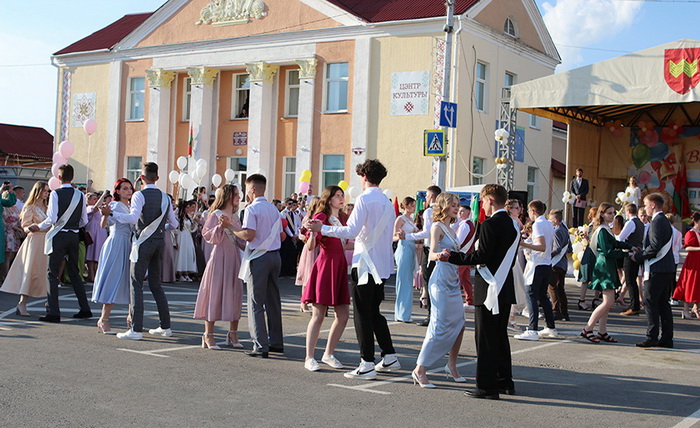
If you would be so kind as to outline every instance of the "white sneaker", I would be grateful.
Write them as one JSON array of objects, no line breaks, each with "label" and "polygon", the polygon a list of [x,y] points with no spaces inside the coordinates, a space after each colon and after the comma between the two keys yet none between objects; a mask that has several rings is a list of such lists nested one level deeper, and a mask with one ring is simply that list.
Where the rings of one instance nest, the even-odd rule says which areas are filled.
[{"label": "white sneaker", "polygon": [[386,354],[380,362],[374,366],[375,370],[378,372],[390,372],[395,371],[401,369],[401,366],[395,354]]},{"label": "white sneaker", "polygon": [[171,329],[170,328],[166,329],[161,329],[163,328],[159,327],[155,329],[149,329],[149,334],[153,335],[157,335],[167,337],[171,337],[173,333]]},{"label": "white sneaker", "polygon": [[358,367],[354,370],[350,372],[344,373],[344,377],[348,378],[359,379],[371,380],[376,378],[377,374],[374,367],[374,363],[362,361]]},{"label": "white sneaker", "polygon": [[304,367],[308,370],[313,372],[321,370],[317,362],[314,358],[312,358],[305,361]]},{"label": "white sneaker", "polygon": [[558,333],[555,327],[551,329],[549,328],[544,328],[544,329],[538,332],[539,337],[544,338],[556,338],[558,337]]},{"label": "white sneaker", "polygon": [[336,369],[340,369],[344,368],[343,364],[338,360],[332,354],[330,355],[324,355],[322,358],[322,362]]},{"label": "white sneaker", "polygon": [[517,334],[513,336],[515,339],[524,340],[536,341],[539,340],[539,335],[537,331],[533,330],[527,330],[521,334]]},{"label": "white sneaker", "polygon": [[134,330],[130,329],[126,331],[127,332],[117,334],[116,337],[120,339],[139,340],[143,339],[142,338],[142,333],[133,331]]}]

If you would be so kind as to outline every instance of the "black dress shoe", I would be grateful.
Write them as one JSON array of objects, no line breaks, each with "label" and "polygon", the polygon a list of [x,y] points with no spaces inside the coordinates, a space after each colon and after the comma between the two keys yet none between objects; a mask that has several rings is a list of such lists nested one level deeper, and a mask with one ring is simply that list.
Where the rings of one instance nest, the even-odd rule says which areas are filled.
[{"label": "black dress shoe", "polygon": [[657,345],[658,347],[669,348],[673,348],[673,341],[659,341]]},{"label": "black dress shoe", "polygon": [[284,353],[284,348],[282,347],[276,347],[270,346],[269,348],[269,352],[276,353]]},{"label": "black dress shoe", "polygon": [[643,341],[636,344],[637,347],[646,348],[654,347],[658,345],[659,344],[658,342],[651,339],[647,339]]},{"label": "black dress shoe", "polygon": [[499,388],[499,392],[500,394],[511,395],[515,395],[515,389],[513,388]]},{"label": "black dress shoe", "polygon": [[255,357],[268,358],[269,356],[268,352],[264,352],[257,350],[252,350],[248,351],[244,351],[244,354],[251,357]]},{"label": "black dress shoe", "polygon": [[488,399],[495,400],[500,400],[499,392],[488,392],[477,388],[473,390],[466,390],[464,394],[469,397],[474,398]]},{"label": "black dress shoe", "polygon": [[91,311],[84,311],[82,310],[72,316],[73,318],[80,319],[86,319],[94,317]]},{"label": "black dress shoe", "polygon": [[416,325],[421,326],[427,327],[429,325],[430,319],[428,317],[416,323]]},{"label": "black dress shoe", "polygon": [[42,317],[41,318],[40,316],[39,321],[45,322],[56,323],[60,323],[61,321],[60,316],[51,315],[47,315]]}]

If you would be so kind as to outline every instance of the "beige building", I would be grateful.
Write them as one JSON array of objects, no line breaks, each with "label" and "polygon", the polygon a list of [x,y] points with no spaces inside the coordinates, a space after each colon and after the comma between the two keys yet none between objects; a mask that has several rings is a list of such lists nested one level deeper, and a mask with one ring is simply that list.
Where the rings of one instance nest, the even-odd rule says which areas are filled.
[{"label": "beige building", "polygon": [[[433,0],[364,0],[349,2],[342,0],[169,0],[154,13],[130,15],[54,54],[52,61],[59,68],[57,130],[58,142],[68,138],[78,147],[72,160],[78,164],[78,179],[87,177],[87,165],[97,188],[109,187],[119,176],[135,177],[143,161],[156,161],[161,167],[161,187],[173,189],[164,177],[176,167],[176,158],[188,155],[191,132],[193,158],[207,160],[210,169],[202,184],[208,184],[212,174],[234,169],[237,181],[251,173],[264,172],[270,181],[268,196],[280,198],[296,190],[302,170],[311,170],[314,191],[343,179],[358,186],[353,166],[368,158],[379,158],[390,170],[383,187],[400,197],[413,194],[433,182],[433,160],[423,156],[423,130],[434,129],[444,60],[444,4]],[[551,74],[560,59],[533,0],[457,0],[456,7],[452,100],[458,103],[457,128],[448,133],[448,187],[496,181],[494,132],[500,115],[501,87]],[[552,126],[549,120],[521,113],[518,119],[518,155],[515,167],[515,189],[528,190],[533,198],[547,199],[551,192]],[[80,126],[88,117],[97,120],[98,131],[89,138]]]}]

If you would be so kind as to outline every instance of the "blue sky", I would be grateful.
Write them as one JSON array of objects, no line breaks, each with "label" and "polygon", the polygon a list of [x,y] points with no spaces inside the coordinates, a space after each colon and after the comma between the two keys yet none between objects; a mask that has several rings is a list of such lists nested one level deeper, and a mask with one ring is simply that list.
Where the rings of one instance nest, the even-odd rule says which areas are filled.
[{"label": "blue sky", "polygon": [[[0,105],[0,122],[43,127],[54,134],[57,70],[49,64],[51,54],[115,21],[126,14],[155,11],[165,0],[37,0],[33,1],[3,1],[0,7],[0,91],[3,101]],[[574,68],[683,38],[700,39],[700,26],[696,23],[700,14],[700,0],[664,0],[648,1],[626,0],[536,0],[564,62],[556,71]]]}]

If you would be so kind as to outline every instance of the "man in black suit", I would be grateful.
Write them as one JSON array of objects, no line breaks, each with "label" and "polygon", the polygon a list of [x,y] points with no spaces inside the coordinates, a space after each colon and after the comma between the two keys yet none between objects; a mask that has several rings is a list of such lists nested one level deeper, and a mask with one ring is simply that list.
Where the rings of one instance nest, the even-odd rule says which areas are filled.
[{"label": "man in black suit", "polygon": [[588,180],[583,178],[583,170],[579,167],[576,171],[576,175],[572,180],[570,184],[570,193],[574,195],[575,199],[573,209],[573,227],[578,227],[584,224],[584,216],[585,212],[587,195],[589,191],[589,184]]},{"label": "man in black suit", "polygon": [[512,378],[511,356],[507,328],[511,305],[516,303],[512,269],[515,261],[520,236],[518,226],[504,208],[508,195],[505,187],[490,183],[481,190],[482,207],[489,218],[482,223],[478,230],[478,249],[472,253],[452,252],[445,250],[440,254],[440,260],[459,265],[478,265],[473,288],[475,311],[475,335],[477,354],[476,389],[466,391],[465,395],[476,398],[499,399],[499,393],[514,394],[514,384]]},{"label": "man in black suit", "polygon": [[[673,328],[672,311],[669,301],[669,297],[675,278],[676,267],[672,250],[672,226],[663,213],[664,199],[659,193],[651,193],[644,198],[645,211],[652,220],[650,229],[644,241],[644,250],[633,255],[633,259],[638,262],[644,262],[644,303],[648,326],[646,339],[635,346],[642,347],[658,347],[673,348]],[[661,326],[661,338],[658,337]]]}]

